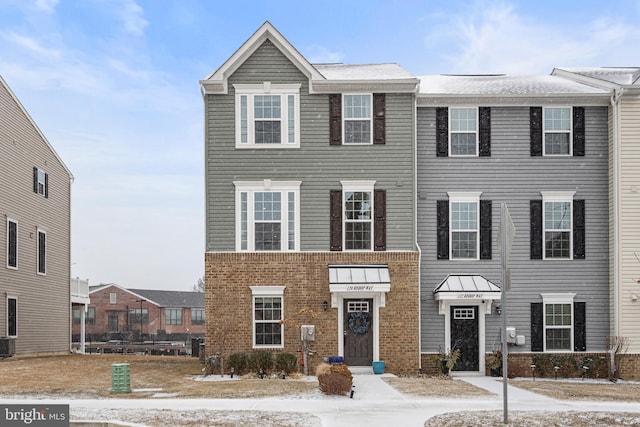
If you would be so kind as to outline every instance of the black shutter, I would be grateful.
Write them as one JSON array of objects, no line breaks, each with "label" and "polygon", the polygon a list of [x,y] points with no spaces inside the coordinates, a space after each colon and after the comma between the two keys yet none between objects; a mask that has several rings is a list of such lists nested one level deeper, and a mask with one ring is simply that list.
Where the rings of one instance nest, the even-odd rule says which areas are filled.
[{"label": "black shutter", "polygon": [[375,190],[374,193],[374,251],[386,251],[386,190]]},{"label": "black shutter", "polygon": [[48,175],[49,174],[45,173],[45,178],[44,193],[44,197],[47,198],[48,198]]},{"label": "black shutter", "polygon": [[544,337],[543,322],[543,303],[531,303],[531,351],[533,352],[537,351],[539,352],[543,351],[544,347],[543,341]]},{"label": "black shutter", "polygon": [[492,257],[492,207],[492,202],[489,200],[480,200],[480,259],[491,259]]},{"label": "black shutter", "polygon": [[330,94],[329,96],[330,140],[330,145],[341,145],[342,141],[342,94]]},{"label": "black shutter", "polygon": [[574,351],[586,351],[586,302],[574,302]]},{"label": "black shutter", "polygon": [[437,200],[437,259],[449,259],[449,200]]},{"label": "black shutter", "polygon": [[385,109],[386,101],[385,94],[373,94],[373,106],[374,118],[373,116],[374,133],[373,144],[385,144],[386,133],[385,120]]},{"label": "black shutter", "polygon": [[491,107],[479,107],[479,157],[491,157]]},{"label": "black shutter", "polygon": [[36,193],[38,193],[38,169],[37,167],[33,167],[33,191]]},{"label": "black shutter", "polygon": [[448,157],[448,140],[449,136],[448,127],[448,107],[436,107],[436,145],[437,157]]},{"label": "black shutter", "polygon": [[342,251],[342,190],[330,190],[330,251]]},{"label": "black shutter", "polygon": [[532,200],[530,203],[530,259],[543,259],[543,240],[542,217],[542,200]]},{"label": "black shutter", "polygon": [[542,117],[542,107],[530,107],[530,156],[542,156],[543,133],[542,126],[543,122]]},{"label": "black shutter", "polygon": [[8,221],[8,267],[17,267],[17,228],[18,224],[13,221]]},{"label": "black shutter", "polygon": [[585,200],[573,200],[573,259],[585,259]]},{"label": "black shutter", "polygon": [[585,156],[585,111],[584,107],[573,107],[573,156]]}]

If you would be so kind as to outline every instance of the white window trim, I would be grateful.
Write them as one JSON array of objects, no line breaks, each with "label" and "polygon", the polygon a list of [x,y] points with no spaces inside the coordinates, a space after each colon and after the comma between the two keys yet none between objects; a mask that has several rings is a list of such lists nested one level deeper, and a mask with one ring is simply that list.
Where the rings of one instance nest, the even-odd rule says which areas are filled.
[{"label": "white window trim", "polygon": [[[370,252],[374,250],[374,215],[375,209],[374,202],[374,189],[376,181],[374,180],[355,180],[353,181],[341,181],[342,191],[341,215],[342,217],[342,244],[345,252]],[[371,226],[370,239],[371,237],[370,248],[366,250],[356,249],[346,249],[346,228],[345,221],[346,223],[345,208],[345,192],[369,192],[371,195],[371,217],[370,222]]]},{"label": "white window trim", "polygon": [[[558,261],[564,261],[573,259],[573,199],[576,191],[541,191],[540,193],[543,199],[542,202],[542,246],[543,260]],[[545,204],[548,202],[570,202],[570,225],[569,230],[570,234],[569,243],[569,254],[568,258],[546,257],[546,213]]]},{"label": "white window trim", "polygon": [[[176,326],[180,326],[185,324],[184,319],[184,309],[180,308],[178,308],[170,307],[165,309],[165,319],[166,319],[168,318],[167,313],[169,309],[173,312],[179,312],[181,313],[180,318],[180,323],[170,323],[169,324],[167,320],[165,320],[165,324],[170,325]],[[141,315],[142,317],[142,312]]]},{"label": "white window trim", "polygon": [[[234,84],[235,94],[235,134],[236,148],[267,149],[296,148],[300,148],[300,92],[301,84],[274,84],[270,82],[265,82],[261,84]],[[281,143],[277,144],[256,144],[255,140],[254,97],[257,95],[281,95]],[[294,118],[295,126],[294,135],[295,141],[289,141],[289,132],[288,128],[289,114],[289,108],[287,100],[288,95],[294,95]],[[242,142],[241,137],[242,126],[241,119],[241,100],[242,96],[247,96],[247,142]]]},{"label": "white window trim", "polygon": [[[255,252],[255,233],[253,209],[253,194],[256,192],[281,192],[284,196],[281,200],[282,204],[281,221],[281,249],[278,251],[258,251],[261,252],[294,252],[300,250],[300,191],[301,181],[273,181],[266,179],[262,181],[234,181],[235,191],[235,201],[236,211],[235,215],[236,231],[236,251],[241,252]],[[295,228],[294,249],[289,249],[288,245],[289,239],[288,235],[289,227],[288,192],[295,192],[295,219]],[[247,249],[242,249],[241,193],[247,192]]]},{"label": "white window trim", "polygon": [[[6,226],[6,237],[7,235],[6,242],[6,266],[8,269],[17,270],[19,269],[19,238],[18,240],[19,232],[19,221],[11,217],[7,217]],[[9,250],[10,245],[9,234],[10,236],[9,230],[10,222],[16,223],[16,265],[14,266],[9,265],[9,254],[10,248]]]},{"label": "white window trim", "polygon": [[281,298],[281,320],[284,320],[284,294],[285,286],[250,286],[252,293],[252,342],[253,348],[257,348],[261,349],[270,348],[276,349],[280,348],[284,348],[285,324],[281,321],[281,345],[256,345],[256,330],[255,307],[255,302],[256,298],[269,297],[277,297]]},{"label": "white window trim", "polygon": [[[573,352],[574,346],[574,335],[575,321],[574,304],[575,293],[542,293],[541,295],[543,302],[543,351],[547,352],[546,332],[547,328],[546,321],[546,305],[559,304],[569,304],[571,308],[570,347],[568,350],[560,350],[554,349],[553,352]],[[555,327],[551,326],[548,328],[561,329],[568,329],[565,327]]]},{"label": "white window trim", "polygon": [[[449,202],[449,213],[448,211],[449,219],[449,259],[453,261],[472,261],[480,259],[480,197],[483,192],[448,192]],[[476,241],[476,258],[453,258],[453,247],[452,243],[453,229],[451,225],[452,211],[452,204],[456,202],[471,202],[477,204],[476,215],[476,222],[477,226],[476,231],[477,236]]]},{"label": "white window trim", "polygon": [[[7,294],[5,301],[5,317],[4,321],[6,322],[6,326],[5,335],[12,338],[17,338],[19,334],[19,301],[17,296],[11,294]],[[8,306],[11,299],[16,300],[16,334],[9,334],[9,323],[8,318],[9,314],[9,310]]]},{"label": "white window trim", "polygon": [[[543,139],[542,144],[543,156],[548,157],[569,157],[573,156],[573,108],[570,106],[563,105],[565,106],[555,106],[543,107],[542,122],[542,129]],[[564,134],[568,132],[564,131],[559,131],[555,130],[547,131],[546,128],[545,109],[569,109],[569,121],[568,154],[546,154],[546,137],[547,133],[559,133]]]},{"label": "white window trim", "polygon": [[[47,257],[48,247],[48,243],[47,232],[45,229],[38,227],[36,234],[36,271],[38,275],[46,276],[48,268]],[[40,233],[44,234],[45,247],[44,248],[44,272],[40,272]]]},{"label": "white window trim", "polygon": [[[373,145],[373,135],[374,131],[373,114],[374,116],[373,93],[342,93],[342,109],[341,113],[342,123],[342,145],[353,146],[369,145]],[[367,119],[363,118],[358,119],[354,118],[347,119],[344,112],[345,108],[345,96],[368,96],[370,100],[370,115],[368,120],[370,124],[369,129],[370,129],[369,142],[346,142],[346,127],[345,122],[348,120],[357,121],[364,121]]]},{"label": "white window trim", "polygon": [[[448,130],[449,134],[448,145],[448,155],[451,157],[479,157],[479,108],[476,106],[459,106],[457,107],[449,107],[448,118]],[[452,116],[451,111],[456,109],[474,109],[476,116],[476,127],[473,132],[469,131],[460,131],[452,132]],[[464,134],[475,133],[475,154],[452,154],[452,133],[460,134]]]}]

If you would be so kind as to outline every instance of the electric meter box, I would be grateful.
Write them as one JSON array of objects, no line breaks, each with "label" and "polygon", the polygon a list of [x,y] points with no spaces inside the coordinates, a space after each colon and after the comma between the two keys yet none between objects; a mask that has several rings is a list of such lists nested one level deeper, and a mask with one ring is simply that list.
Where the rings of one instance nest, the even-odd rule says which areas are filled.
[{"label": "electric meter box", "polygon": [[506,327],[506,342],[509,344],[516,344],[516,331],[515,327]]},{"label": "electric meter box", "polygon": [[301,339],[304,341],[315,341],[315,325],[302,325],[301,328]]}]

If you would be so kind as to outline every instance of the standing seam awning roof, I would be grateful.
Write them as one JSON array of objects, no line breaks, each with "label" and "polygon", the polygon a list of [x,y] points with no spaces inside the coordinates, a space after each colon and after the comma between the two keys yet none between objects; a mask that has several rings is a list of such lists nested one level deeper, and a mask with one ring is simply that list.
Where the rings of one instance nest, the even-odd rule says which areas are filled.
[{"label": "standing seam awning roof", "polygon": [[329,265],[329,285],[351,284],[374,285],[390,285],[390,277],[387,265]]},{"label": "standing seam awning roof", "polygon": [[448,292],[499,292],[501,291],[500,287],[491,282],[482,276],[478,275],[448,275],[433,291],[433,293]]}]

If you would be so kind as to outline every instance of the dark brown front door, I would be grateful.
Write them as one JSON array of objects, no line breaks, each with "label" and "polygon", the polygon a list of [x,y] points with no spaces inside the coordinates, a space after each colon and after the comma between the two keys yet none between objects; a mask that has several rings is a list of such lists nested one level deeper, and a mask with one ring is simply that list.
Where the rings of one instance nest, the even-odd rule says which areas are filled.
[{"label": "dark brown front door", "polygon": [[479,371],[479,339],[478,306],[451,306],[451,350],[460,349],[460,356],[453,370],[456,371]]},{"label": "dark brown front door", "polygon": [[344,301],[344,353],[345,364],[352,366],[370,366],[373,360],[373,299],[350,299]]}]

